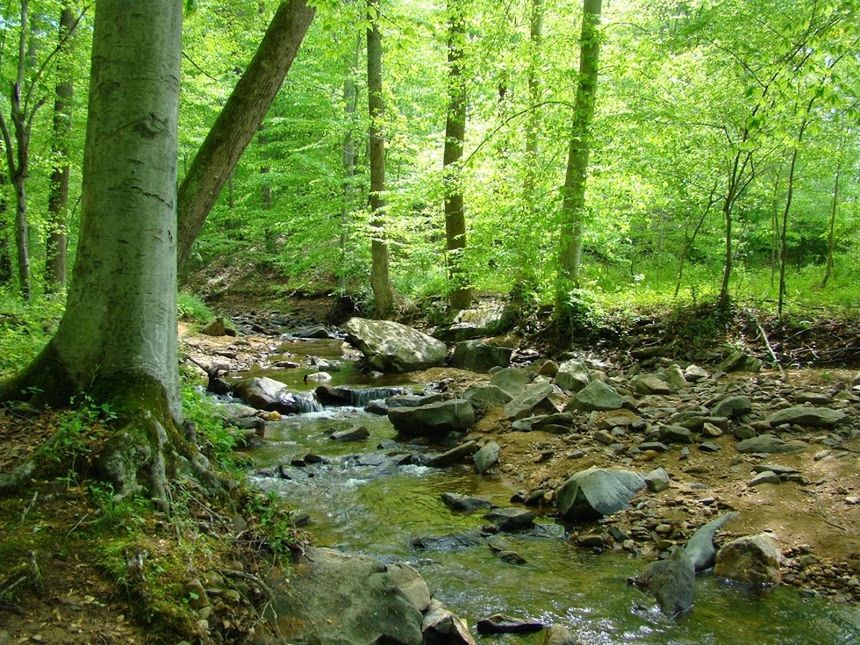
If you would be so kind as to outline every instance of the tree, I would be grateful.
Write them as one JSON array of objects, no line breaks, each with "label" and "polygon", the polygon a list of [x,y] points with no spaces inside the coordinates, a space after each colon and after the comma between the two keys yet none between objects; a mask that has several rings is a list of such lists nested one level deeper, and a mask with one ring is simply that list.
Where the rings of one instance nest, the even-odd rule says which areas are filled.
[{"label": "tree", "polygon": [[[68,205],[70,171],[69,148],[69,135],[71,128],[73,89],[73,77],[69,57],[60,55],[58,67],[59,80],[56,82],[52,134],[53,166],[50,179],[50,189],[48,201],[48,213],[45,267],[45,286],[47,291],[53,291],[66,284],[66,259],[68,239],[67,209]],[[74,28],[74,16],[70,7],[66,3],[61,10],[59,29],[59,43],[64,43],[70,36]]]},{"label": "tree", "polygon": [[[178,386],[176,313],[176,161],[182,4],[171,0],[150,0],[131,9],[123,0],[101,0],[95,18],[81,214],[80,240],[65,312],[54,337],[32,363],[1,388],[2,399],[35,398],[54,405],[64,404],[81,391],[112,407],[120,422],[96,450],[97,474],[111,483],[119,494],[128,494],[145,487],[155,500],[166,506],[168,477],[182,465],[195,472],[205,473],[205,462],[179,433],[181,414]],[[23,485],[39,469],[39,453],[0,481],[0,491]]]},{"label": "tree", "polygon": [[369,25],[367,33],[368,104],[370,121],[369,134],[370,188],[369,202],[371,213],[371,285],[374,295],[376,317],[388,319],[393,311],[393,290],[389,274],[389,252],[385,229],[385,201],[383,195],[385,188],[385,138],[382,121],[384,117],[385,108],[382,78],[382,36],[379,27],[379,0],[367,0],[367,9]]},{"label": "tree", "polygon": [[444,203],[446,234],[447,265],[451,286],[448,297],[451,308],[461,310],[468,307],[472,299],[471,290],[466,283],[466,277],[463,270],[463,251],[466,246],[466,230],[461,162],[462,163],[467,106],[466,81],[463,72],[463,51],[466,35],[466,25],[463,0],[448,0],[448,103],[443,161]]},{"label": "tree", "polygon": [[207,216],[246,148],[257,132],[290,69],[315,14],[315,9],[307,4],[306,0],[286,0],[280,4],[251,62],[239,80],[193,160],[180,186],[178,194],[178,247],[177,260],[180,267],[184,264]]},{"label": "tree", "polygon": [[557,304],[560,309],[571,286],[578,285],[582,248],[583,221],[586,209],[585,196],[590,148],[590,133],[595,107],[597,84],[600,31],[599,26],[603,0],[583,0],[583,11],[580,48],[579,74],[563,194],[559,256],[559,270],[557,290]]}]

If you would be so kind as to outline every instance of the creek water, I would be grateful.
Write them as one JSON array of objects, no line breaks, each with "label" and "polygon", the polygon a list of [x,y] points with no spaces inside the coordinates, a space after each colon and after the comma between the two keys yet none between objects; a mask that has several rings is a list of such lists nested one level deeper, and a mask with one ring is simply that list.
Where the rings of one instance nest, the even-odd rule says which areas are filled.
[{"label": "creek water", "polygon": [[[470,547],[447,541],[427,549],[415,549],[412,537],[437,537],[477,530],[486,523],[481,512],[467,514],[451,511],[440,501],[440,493],[453,492],[485,498],[502,507],[509,506],[514,487],[502,479],[477,476],[470,467],[435,469],[411,465],[399,466],[391,455],[418,449],[395,442],[395,432],[385,417],[372,415],[356,408],[328,408],[323,411],[293,416],[267,425],[265,445],[251,453],[260,468],[282,464],[310,453],[326,457],[328,462],[289,470],[292,479],[254,477],[259,488],[281,494],[291,505],[308,513],[312,521],[308,529],[316,545],[372,555],[386,561],[407,561],[418,569],[436,597],[471,625],[493,613],[566,624],[587,643],[798,643],[860,643],[860,608],[834,604],[787,587],[754,592],[725,584],[705,574],[697,578],[695,607],[690,614],[674,621],[659,614],[651,598],[625,583],[647,563],[611,551],[595,555],[566,542],[563,529],[549,517],[538,518],[540,531],[502,536],[506,549],[513,549],[528,561],[524,566],[501,561],[483,541]],[[347,363],[334,377],[333,383],[354,386],[411,385],[403,376],[370,380]],[[296,369],[264,372],[298,390],[310,390],[316,384],[303,382],[308,370]],[[335,442],[328,433],[361,424],[368,428],[371,437],[361,442]],[[300,346],[309,354],[338,359],[337,343],[321,341]],[[478,637],[480,643],[542,643],[543,635]],[[293,343],[288,351],[298,354]]]}]

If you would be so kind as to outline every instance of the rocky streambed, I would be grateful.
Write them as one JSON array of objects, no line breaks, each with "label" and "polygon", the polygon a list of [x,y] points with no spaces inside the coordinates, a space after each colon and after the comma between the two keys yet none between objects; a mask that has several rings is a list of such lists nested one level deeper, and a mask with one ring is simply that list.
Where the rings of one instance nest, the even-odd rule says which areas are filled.
[{"label": "rocky streambed", "polygon": [[[411,600],[407,632],[379,630],[395,642],[468,642],[473,636],[440,603],[485,633],[541,631],[533,636],[483,635],[490,643],[524,638],[529,642],[719,642],[732,640],[775,642],[847,642],[858,637],[858,521],[858,395],[853,375],[846,371],[761,373],[758,360],[741,353],[703,364],[648,357],[567,354],[551,359],[509,346],[511,339],[492,338],[447,346],[415,332],[387,326],[364,333],[371,322],[357,320],[347,326],[350,344],[335,329],[311,328],[279,336],[186,339],[186,353],[206,370],[212,390],[251,402],[223,404],[224,419],[246,429],[258,486],[284,495],[298,510],[293,521],[307,526],[316,544],[375,558],[356,588],[397,588]],[[325,642],[348,624],[365,626],[340,642],[373,642],[373,619],[391,599],[357,603],[358,592],[341,589],[331,569],[343,556],[321,552],[310,559],[326,563],[320,572],[308,561],[305,576],[330,585],[312,593],[333,599],[314,615],[338,616]],[[717,576],[688,556],[697,530],[720,517],[729,518],[705,540],[716,556]],[[436,604],[424,603],[423,586],[400,563],[407,562],[425,579]],[[284,625],[299,643],[313,615]],[[282,616],[302,615],[293,604],[282,608]],[[646,593],[626,583],[638,579]]]}]

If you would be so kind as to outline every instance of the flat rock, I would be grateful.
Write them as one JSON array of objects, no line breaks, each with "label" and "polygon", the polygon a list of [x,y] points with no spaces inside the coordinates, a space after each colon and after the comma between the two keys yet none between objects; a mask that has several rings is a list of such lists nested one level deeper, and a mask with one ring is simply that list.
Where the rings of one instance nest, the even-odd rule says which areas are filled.
[{"label": "flat rock", "polygon": [[533,521],[535,517],[534,513],[525,509],[515,508],[499,508],[491,511],[483,516],[484,518],[496,525],[500,531],[517,531],[529,528],[533,525]]},{"label": "flat rock", "polygon": [[665,443],[669,443],[688,444],[692,443],[692,435],[690,430],[682,426],[670,425],[665,425],[660,427],[659,434],[660,440]]},{"label": "flat rock", "polygon": [[335,432],[330,435],[330,439],[337,441],[359,441],[364,440],[370,437],[370,432],[365,426],[361,425],[350,429]]},{"label": "flat rock", "polygon": [[701,443],[698,447],[700,451],[711,453],[719,452],[721,450],[721,446],[714,442],[710,441],[706,441]]},{"label": "flat rock", "polygon": [[388,411],[389,420],[397,431],[404,436],[421,436],[438,439],[452,431],[464,431],[471,427],[476,421],[475,411],[471,403],[464,399],[451,399],[411,408],[392,407]]},{"label": "flat rock", "polygon": [[428,465],[434,467],[444,467],[467,462],[479,449],[479,445],[474,441],[467,441],[454,447],[449,450],[431,457],[428,462]]},{"label": "flat rock", "polygon": [[530,379],[529,373],[526,370],[518,368],[503,368],[492,375],[490,384],[498,387],[507,393],[512,397],[516,396],[524,390]]},{"label": "flat rock", "polygon": [[794,424],[818,427],[833,427],[846,419],[845,411],[828,408],[801,405],[782,409],[768,416],[765,421],[772,426],[776,426],[784,424]]},{"label": "flat rock", "polygon": [[612,514],[626,507],[635,494],[646,486],[645,480],[635,472],[616,469],[592,468],[573,474],[556,492],[557,506],[562,517],[570,521],[580,521],[594,519]]},{"label": "flat rock", "polygon": [[494,367],[508,367],[514,348],[492,345],[476,340],[466,340],[455,345],[449,361],[452,366],[478,372],[485,372]]},{"label": "flat rock", "polygon": [[629,428],[630,427],[636,427],[643,424],[642,419],[632,411],[624,409],[620,409],[595,414],[593,422],[599,429],[610,430],[615,427]]},{"label": "flat rock", "polygon": [[456,511],[471,512],[479,510],[488,509],[493,506],[491,502],[485,499],[458,494],[453,492],[446,492],[439,495],[442,502],[449,508]]},{"label": "flat rock", "polygon": [[637,393],[645,395],[663,395],[672,393],[672,387],[666,382],[655,375],[647,374],[634,377],[630,382],[630,387]]},{"label": "flat rock", "polygon": [[727,397],[718,402],[711,410],[711,415],[717,417],[736,418],[750,413],[752,409],[752,403],[750,398],[746,396],[737,395]]},{"label": "flat rock", "polygon": [[806,403],[814,405],[827,405],[832,402],[832,398],[828,393],[807,391],[797,394],[794,398],[795,401],[800,404]]},{"label": "flat rock", "polygon": [[769,434],[764,434],[740,441],[736,446],[737,451],[743,453],[783,453],[798,452],[803,450],[808,446],[800,441],[793,441],[787,442],[777,436]]},{"label": "flat rock", "polygon": [[598,380],[593,380],[575,395],[570,400],[564,409],[565,412],[572,411],[601,411],[616,410],[622,408],[624,404],[624,399],[618,394],[616,390],[609,385]]},{"label": "flat rock", "polygon": [[536,383],[526,388],[512,399],[504,408],[505,416],[509,419],[520,419],[542,413],[555,413],[559,411],[548,397],[554,392],[552,385],[548,383]]},{"label": "flat rock", "polygon": [[468,388],[465,392],[463,396],[472,403],[474,407],[482,410],[486,410],[497,407],[501,407],[511,401],[513,397],[502,389],[495,385],[486,385]]},{"label": "flat rock", "polygon": [[747,584],[758,585],[779,584],[781,580],[780,566],[782,558],[781,551],[773,538],[766,534],[740,537],[724,545],[717,554],[714,575]]},{"label": "flat rock", "polygon": [[369,366],[383,372],[406,372],[441,365],[447,356],[447,346],[442,342],[417,330],[392,321],[374,320],[359,318],[351,318],[344,327],[349,341],[363,353]]},{"label": "flat rock", "polygon": [[476,470],[479,474],[483,474],[490,468],[498,462],[501,448],[497,442],[491,440],[482,446],[473,456],[473,460]]},{"label": "flat rock", "polygon": [[747,485],[750,487],[754,487],[765,484],[777,484],[781,483],[780,477],[772,471],[762,471],[756,475],[753,479],[749,481]]},{"label": "flat rock", "polygon": [[502,614],[496,614],[487,618],[479,620],[477,624],[477,629],[479,633],[483,635],[509,633],[516,633],[520,634],[533,633],[543,630],[546,625],[540,621],[516,619]]}]

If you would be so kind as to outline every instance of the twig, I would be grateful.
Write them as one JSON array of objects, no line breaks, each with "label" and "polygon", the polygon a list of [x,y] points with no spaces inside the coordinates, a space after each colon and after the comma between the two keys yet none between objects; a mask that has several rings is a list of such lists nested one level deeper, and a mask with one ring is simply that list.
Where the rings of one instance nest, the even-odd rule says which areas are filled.
[{"label": "twig", "polygon": [[765,332],[755,316],[750,311],[749,313],[759,332],[774,363],[779,370],[781,375],[784,377],[785,373],[771,345]]},{"label": "twig", "polygon": [[223,570],[222,573],[232,577],[242,578],[259,586],[265,593],[270,600],[274,598],[274,591],[264,582],[258,576],[237,570]]},{"label": "twig", "polygon": [[67,537],[72,533],[80,526],[81,526],[89,515],[89,513],[85,513],[71,529],[66,533],[66,537]]},{"label": "twig", "polygon": [[29,505],[23,511],[20,518],[19,525],[23,525],[24,522],[27,516],[34,506],[37,500],[39,492],[35,490],[32,499]]}]

